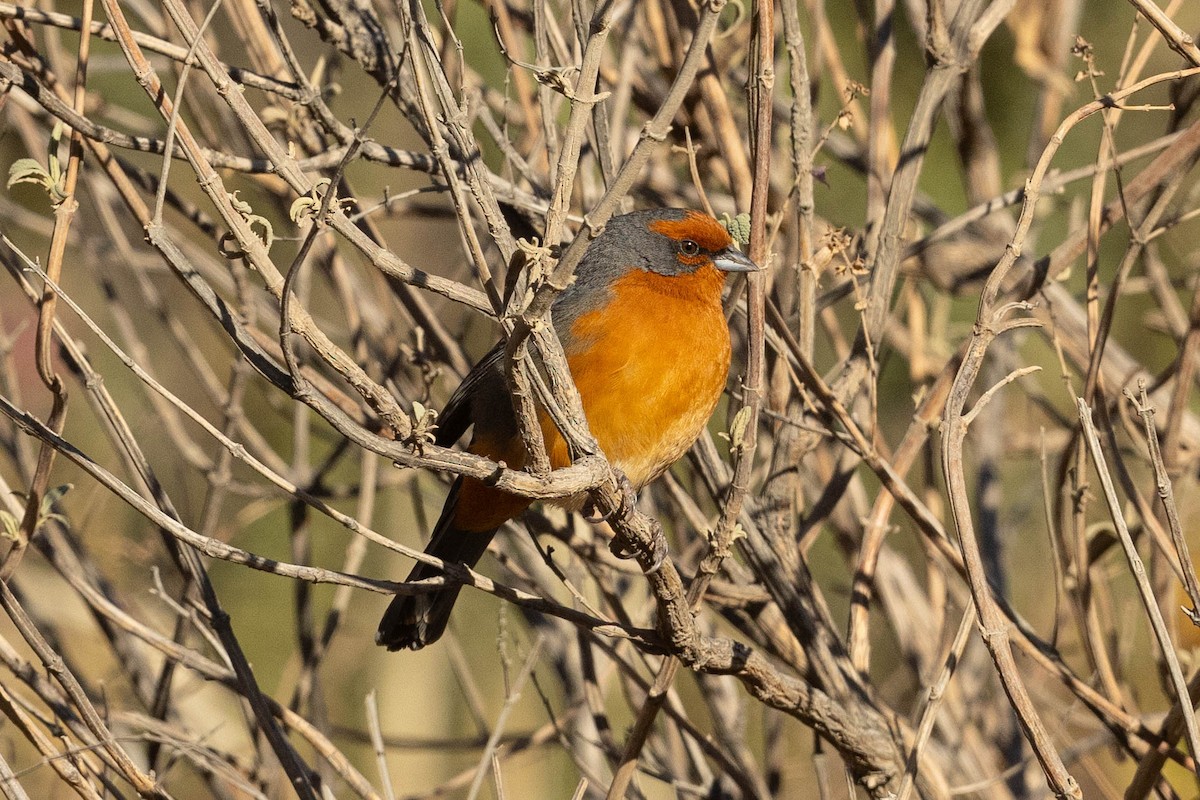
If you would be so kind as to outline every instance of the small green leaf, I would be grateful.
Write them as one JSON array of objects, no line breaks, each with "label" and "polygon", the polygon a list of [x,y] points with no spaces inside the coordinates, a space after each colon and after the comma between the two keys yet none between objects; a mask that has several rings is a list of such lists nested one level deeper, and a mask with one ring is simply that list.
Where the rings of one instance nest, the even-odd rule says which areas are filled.
[{"label": "small green leaf", "polygon": [[6,511],[0,510],[0,538],[7,539],[14,542],[19,541],[20,537],[19,532],[19,521],[14,515]]},{"label": "small green leaf", "polygon": [[52,488],[48,490],[43,497],[39,509],[38,522],[39,527],[43,522],[53,518],[62,518],[53,513],[53,508],[63,496],[73,489],[73,484],[67,483]]},{"label": "small green leaf", "polygon": [[732,448],[737,450],[742,448],[746,432],[751,416],[751,409],[748,407],[743,407],[736,414],[730,424],[729,433],[729,438]]},{"label": "small green leaf", "polygon": [[15,185],[21,183],[32,183],[46,185],[50,175],[45,168],[33,158],[22,158],[15,161],[10,167],[7,188],[11,188]]},{"label": "small green leaf", "polygon": [[739,246],[744,246],[749,243],[751,222],[749,213],[741,213],[733,217],[726,213],[722,215],[721,223],[726,228],[730,235]]},{"label": "small green leaf", "polygon": [[58,207],[66,198],[65,176],[61,162],[57,156],[64,129],[61,121],[55,127],[51,135],[48,150],[48,167],[44,167],[33,158],[22,158],[17,160],[10,166],[7,189],[24,182],[40,186],[46,191],[54,207]]}]

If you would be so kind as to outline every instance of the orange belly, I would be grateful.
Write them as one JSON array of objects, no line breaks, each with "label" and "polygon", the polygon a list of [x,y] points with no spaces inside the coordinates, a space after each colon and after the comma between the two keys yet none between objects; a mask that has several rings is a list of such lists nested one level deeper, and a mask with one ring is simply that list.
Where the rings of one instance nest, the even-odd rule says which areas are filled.
[{"label": "orange belly", "polygon": [[[719,298],[725,275],[708,266],[688,276],[667,277],[635,269],[615,284],[613,300],[602,310],[578,317],[564,340],[569,367],[580,395],[590,430],[610,462],[624,473],[636,490],[642,488],[682,456],[703,430],[724,390],[730,362],[730,340]],[[509,494],[472,479],[464,479],[454,520],[456,527],[466,531],[492,530],[520,513],[530,504],[529,499]],[[519,439],[500,442],[477,429],[469,450],[522,469],[527,455]],[[552,467],[570,464],[566,443],[544,410],[539,419]],[[583,498],[570,498],[563,505],[581,507]]]},{"label": "orange belly", "polygon": [[[566,355],[591,429],[605,455],[639,488],[650,482],[684,454],[706,425],[724,389],[730,362],[730,341],[719,299],[725,275],[708,266],[689,276],[666,277],[635,269],[614,285],[614,297],[605,309],[579,317],[571,328]],[[555,465],[568,463],[565,444],[554,431],[550,453]]]}]

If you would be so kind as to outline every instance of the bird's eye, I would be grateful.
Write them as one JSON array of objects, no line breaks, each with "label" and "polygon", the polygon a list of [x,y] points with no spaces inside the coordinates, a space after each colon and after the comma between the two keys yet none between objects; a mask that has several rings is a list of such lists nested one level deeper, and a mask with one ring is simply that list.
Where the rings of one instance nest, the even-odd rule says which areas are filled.
[{"label": "bird's eye", "polygon": [[697,242],[689,239],[685,239],[680,242],[679,247],[681,253],[686,256],[694,256],[698,255],[700,251],[700,247]]}]

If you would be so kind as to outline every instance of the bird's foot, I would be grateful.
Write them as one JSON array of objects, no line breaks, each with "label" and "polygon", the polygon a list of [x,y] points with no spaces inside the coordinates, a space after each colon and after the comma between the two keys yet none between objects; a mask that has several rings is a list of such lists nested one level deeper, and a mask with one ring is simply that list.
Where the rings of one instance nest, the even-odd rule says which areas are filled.
[{"label": "bird's foot", "polygon": [[668,553],[668,548],[664,533],[657,521],[651,520],[652,534],[647,545],[643,546],[641,542],[631,542],[620,533],[610,542],[609,547],[610,551],[616,558],[625,560],[632,559],[637,559],[640,563],[649,562],[649,566],[644,568],[644,574],[649,575],[656,573],[665,563]]},{"label": "bird's foot", "polygon": [[624,507],[620,506],[607,513],[600,512],[592,501],[588,500],[585,504],[581,512],[583,517],[586,522],[593,524],[607,523],[622,513]]},{"label": "bird's foot", "polygon": [[590,499],[585,504],[582,511],[585,521],[593,524],[606,523],[633,510],[638,502],[638,494],[627,477],[621,469],[614,469],[617,484],[622,496],[621,503],[614,509],[606,513],[599,511]]},{"label": "bird's foot", "polygon": [[[619,532],[609,545],[610,552],[619,559],[637,559],[641,564],[649,560],[650,566],[643,571],[647,576],[658,571],[666,560],[668,549],[666,539],[661,527],[656,520],[649,520],[651,531],[648,544],[644,545],[639,541],[631,541]],[[636,492],[627,477],[617,469],[616,473],[623,500],[620,505],[608,518],[623,514],[634,509],[638,500]]]}]

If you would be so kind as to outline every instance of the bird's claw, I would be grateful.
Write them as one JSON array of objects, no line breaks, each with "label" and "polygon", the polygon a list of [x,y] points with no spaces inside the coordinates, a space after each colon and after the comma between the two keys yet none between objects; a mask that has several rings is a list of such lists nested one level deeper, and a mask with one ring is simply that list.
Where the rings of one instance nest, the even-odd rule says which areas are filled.
[{"label": "bird's claw", "polygon": [[636,507],[638,500],[636,491],[627,477],[619,468],[614,470],[617,484],[622,496],[621,503],[614,509],[606,513],[600,512],[591,500],[586,503],[582,512],[585,521],[593,524],[606,523],[617,517],[629,512]]},{"label": "bird's claw", "polygon": [[651,575],[659,571],[665,562],[668,554],[668,548],[665,537],[660,527],[655,523],[653,537],[648,547],[644,549],[636,544],[632,544],[619,534],[609,544],[610,551],[616,558],[624,560],[635,559],[642,561],[644,556],[648,556],[651,565],[643,570],[644,574]]},{"label": "bird's claw", "polygon": [[618,469],[615,472],[616,481],[622,495],[622,509],[627,508],[631,510],[636,507],[638,500],[638,495],[632,484],[624,472]]},{"label": "bird's claw", "polygon": [[617,516],[623,511],[623,507],[619,507],[607,513],[602,513],[596,508],[595,504],[589,501],[584,507],[582,514],[585,521],[592,524],[607,523]]},{"label": "bird's claw", "polygon": [[[644,574],[651,575],[658,571],[666,560],[668,549],[665,537],[660,526],[653,521],[653,534],[648,546],[643,548],[640,542],[631,542],[619,532],[609,543],[609,549],[613,556],[622,560],[636,559],[641,563],[650,562],[650,566],[644,570]],[[585,520],[591,523],[609,522],[615,518],[623,517],[634,510],[637,506],[638,498],[636,491],[626,475],[619,469],[614,473],[621,496],[621,502],[615,508],[605,513],[600,512],[593,503],[589,502],[585,507],[583,512]]]}]

